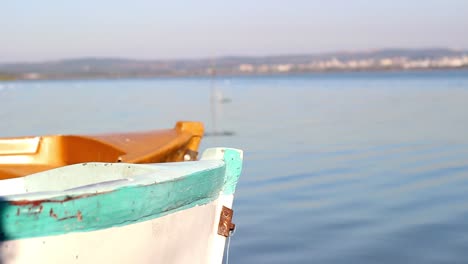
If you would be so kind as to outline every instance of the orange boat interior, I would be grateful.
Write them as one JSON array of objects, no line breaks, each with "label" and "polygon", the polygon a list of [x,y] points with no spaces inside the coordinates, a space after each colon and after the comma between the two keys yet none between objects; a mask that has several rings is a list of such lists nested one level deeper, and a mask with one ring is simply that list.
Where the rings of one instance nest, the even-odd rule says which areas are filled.
[{"label": "orange boat interior", "polygon": [[94,135],[59,135],[13,138],[0,138],[0,179],[5,179],[19,177],[67,165],[88,162],[115,162],[138,163],[148,163],[171,162],[189,160],[195,160],[204,129],[202,124],[197,122],[178,122],[175,127],[171,129],[134,133],[129,133]]}]

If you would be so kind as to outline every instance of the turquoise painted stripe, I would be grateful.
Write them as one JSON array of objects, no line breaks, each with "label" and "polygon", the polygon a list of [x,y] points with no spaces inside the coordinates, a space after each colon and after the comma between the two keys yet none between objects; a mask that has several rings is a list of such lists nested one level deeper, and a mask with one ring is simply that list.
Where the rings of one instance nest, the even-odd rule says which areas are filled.
[{"label": "turquoise painted stripe", "polygon": [[0,199],[0,239],[4,241],[24,238],[57,235],[73,232],[85,232],[126,225],[145,221],[199,205],[206,204],[218,198],[220,193],[233,194],[240,175],[242,164],[241,151],[230,149],[224,149],[224,166],[216,167],[199,171],[182,177],[167,181],[150,184],[122,187],[103,193],[78,193],[74,195],[52,197],[40,200],[22,200],[18,196],[14,200]]},{"label": "turquoise painted stripe", "polygon": [[72,196],[53,197],[52,199],[14,203],[5,200],[0,202],[1,220],[1,229],[3,240],[9,240],[32,237],[56,235],[72,232],[83,231],[91,231],[145,221],[198,205],[209,203],[217,198],[224,185],[224,178],[225,166],[207,171],[203,171],[172,181],[142,186],[125,187],[106,193]]},{"label": "turquoise painted stripe", "polygon": [[226,181],[224,185],[223,192],[225,194],[234,194],[242,169],[242,162],[241,151],[234,149],[224,149],[224,160],[226,164]]}]

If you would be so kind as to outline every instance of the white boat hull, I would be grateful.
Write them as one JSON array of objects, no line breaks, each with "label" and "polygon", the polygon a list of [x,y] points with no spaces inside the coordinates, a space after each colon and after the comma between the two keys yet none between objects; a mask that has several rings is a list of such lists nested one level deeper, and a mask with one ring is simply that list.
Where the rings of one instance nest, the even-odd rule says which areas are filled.
[{"label": "white boat hull", "polygon": [[[204,161],[179,164],[155,165],[131,165],[121,164],[113,166],[105,164],[74,165],[77,171],[60,169],[28,178],[8,180],[0,185],[0,193],[4,200],[0,201],[0,213],[5,223],[0,223],[1,231],[5,236],[0,245],[0,263],[22,264],[31,263],[222,263],[226,237],[219,234],[218,228],[223,207],[232,208],[233,195],[241,163],[236,163],[236,167],[229,167],[229,162],[218,161],[225,150],[214,149],[207,152],[203,157]],[[106,170],[112,171],[108,182],[95,182],[90,185],[83,185],[88,179],[75,177],[85,170],[97,172],[101,177]],[[62,192],[52,191],[59,187],[42,183],[55,178],[54,184],[73,188]],[[73,183],[66,181],[67,177],[75,178],[81,187],[74,187]],[[33,193],[15,194],[21,190],[30,188]],[[96,177],[89,176],[89,181],[96,181]],[[124,178],[117,179],[121,173],[125,174]],[[240,159],[243,153],[237,152]],[[137,176],[129,175],[136,172]]]},{"label": "white boat hull", "polygon": [[1,244],[1,263],[21,264],[40,263],[44,259],[43,263],[170,263],[221,263],[225,242],[225,238],[217,234],[218,224],[222,205],[232,207],[226,201],[232,200],[232,197],[221,197],[208,204],[194,207],[148,221],[117,227],[90,232],[83,232],[52,236],[6,241]]}]

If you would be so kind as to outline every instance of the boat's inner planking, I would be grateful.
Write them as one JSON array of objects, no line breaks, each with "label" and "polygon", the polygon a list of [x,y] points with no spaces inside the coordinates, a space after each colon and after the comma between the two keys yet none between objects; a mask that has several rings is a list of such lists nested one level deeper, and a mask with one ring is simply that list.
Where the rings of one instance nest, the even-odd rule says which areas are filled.
[{"label": "boat's inner planking", "polygon": [[58,135],[34,137],[12,138],[0,139],[0,179],[5,179],[19,177],[67,165],[88,162],[114,162],[137,163],[154,163],[189,160],[195,159],[203,132],[203,124],[196,122],[178,122],[174,129],[160,130],[141,133],[126,133],[83,136],[75,135]]}]

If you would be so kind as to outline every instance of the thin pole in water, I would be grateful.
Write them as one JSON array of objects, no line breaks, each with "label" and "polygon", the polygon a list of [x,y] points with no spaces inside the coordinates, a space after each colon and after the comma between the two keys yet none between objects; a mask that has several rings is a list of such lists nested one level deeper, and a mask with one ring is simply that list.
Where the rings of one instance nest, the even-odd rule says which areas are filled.
[{"label": "thin pole in water", "polygon": [[213,59],[211,65],[212,63],[211,70],[210,93],[210,102],[212,127],[213,131],[212,132],[216,135],[218,131],[217,130],[217,123],[216,125],[217,119],[217,99],[218,101],[215,84],[216,73],[215,64],[215,60]]}]

